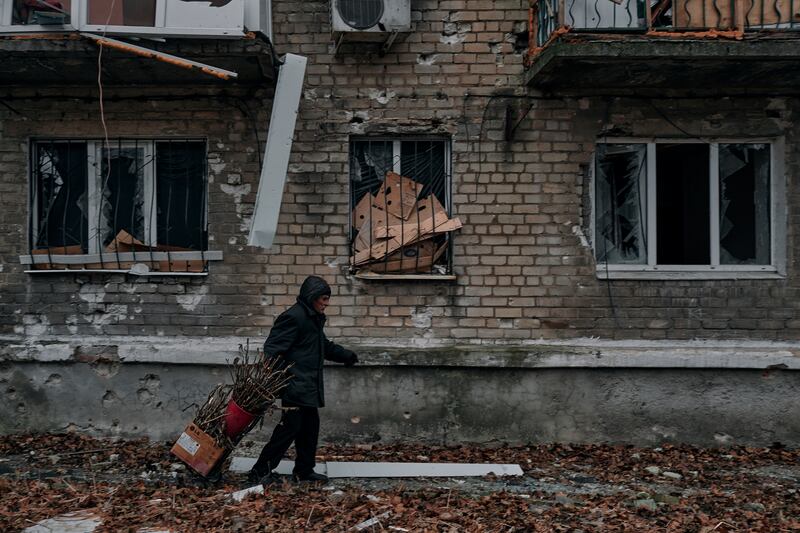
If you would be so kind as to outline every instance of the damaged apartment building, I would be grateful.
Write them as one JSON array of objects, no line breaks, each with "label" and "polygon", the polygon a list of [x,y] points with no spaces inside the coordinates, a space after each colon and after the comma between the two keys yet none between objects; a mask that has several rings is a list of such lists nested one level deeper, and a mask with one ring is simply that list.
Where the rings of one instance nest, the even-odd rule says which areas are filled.
[{"label": "damaged apartment building", "polygon": [[244,342],[259,346],[277,314],[294,302],[300,283],[310,273],[325,277],[334,288],[326,333],[358,353],[363,364],[345,373],[329,366],[324,436],[353,442],[410,438],[423,441],[599,442],[794,445],[800,442],[799,273],[797,268],[800,80],[800,3],[789,0],[329,0],[0,0],[0,432],[65,430],[173,439],[214,385],[229,379],[227,366]]}]

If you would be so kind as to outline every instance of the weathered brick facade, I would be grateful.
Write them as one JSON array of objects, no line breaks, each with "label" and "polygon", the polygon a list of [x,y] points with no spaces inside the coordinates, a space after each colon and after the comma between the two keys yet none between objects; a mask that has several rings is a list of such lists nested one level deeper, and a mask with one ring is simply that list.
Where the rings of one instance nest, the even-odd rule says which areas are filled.
[{"label": "weathered brick facade", "polygon": [[[588,171],[596,139],[609,132],[632,137],[686,137],[643,100],[599,97],[562,98],[532,94],[521,83],[526,39],[527,2],[413,2],[415,30],[383,56],[358,48],[333,54],[327,2],[274,2],[275,49],[310,57],[276,243],[269,252],[243,245],[258,184],[259,162],[255,131],[263,144],[271,99],[270,89],[249,92],[225,88],[200,96],[192,89],[107,89],[104,112],[111,137],[206,137],[209,144],[210,248],[224,250],[225,260],[211,265],[209,277],[150,279],[116,275],[23,274],[16,257],[27,250],[26,217],[29,137],[102,137],[96,89],[5,89],[2,127],[2,326],[5,333],[148,335],[265,335],[274,315],[293,302],[295,289],[306,274],[324,275],[336,288],[329,329],[332,336],[375,341],[410,338],[460,342],[585,337],[664,339],[726,338],[795,339],[800,328],[796,318],[795,217],[789,216],[787,275],[783,280],[598,281],[592,251],[580,241],[587,231]],[[438,134],[452,138],[453,212],[465,221],[453,247],[455,282],[363,281],[348,275],[348,142],[352,134]],[[740,98],[666,100],[658,106],[697,136],[785,136],[787,188],[791,192],[797,169],[795,98]],[[506,107],[518,122],[511,141],[505,141]],[[790,208],[797,203],[797,195],[788,195]]]}]

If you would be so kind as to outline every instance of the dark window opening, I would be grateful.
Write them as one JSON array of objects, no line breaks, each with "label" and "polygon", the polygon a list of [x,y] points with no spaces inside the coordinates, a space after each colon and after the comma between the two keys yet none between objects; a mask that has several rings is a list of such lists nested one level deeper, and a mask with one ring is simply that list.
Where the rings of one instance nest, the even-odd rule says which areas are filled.
[{"label": "dark window opening", "polygon": [[206,196],[206,169],[205,144],[200,142],[158,142],[157,147],[156,173],[158,206],[157,240],[159,244],[186,248],[194,250],[204,250],[207,245],[206,216],[205,202]]},{"label": "dark window opening", "polygon": [[657,144],[656,149],[656,191],[657,264],[700,265],[710,263],[709,170],[709,144]]},{"label": "dark window opening", "polygon": [[770,264],[770,258],[770,155],[769,146],[762,144],[726,144],[720,146],[719,154],[720,166],[720,263],[725,264]]},{"label": "dark window opening", "polygon": [[86,143],[80,142],[52,142],[38,144],[34,154],[34,207],[36,231],[33,240],[34,248],[60,247],[63,253],[86,253],[88,240],[87,175]]}]

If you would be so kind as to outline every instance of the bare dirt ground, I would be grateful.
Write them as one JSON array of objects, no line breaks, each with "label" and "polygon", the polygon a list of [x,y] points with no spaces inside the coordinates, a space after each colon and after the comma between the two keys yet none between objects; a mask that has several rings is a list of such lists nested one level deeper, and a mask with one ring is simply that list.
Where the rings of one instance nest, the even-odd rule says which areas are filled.
[{"label": "bare dirt ground", "polygon": [[[264,495],[254,495],[237,504],[229,494],[250,485],[243,476],[227,473],[219,483],[209,483],[190,472],[168,452],[172,443],[139,440],[102,440],[76,434],[0,436],[0,531],[18,531],[64,513],[85,510],[101,522],[95,531],[359,531],[353,527],[375,518],[362,531],[461,531],[682,532],[769,532],[800,531],[800,449],[731,447],[706,449],[684,446],[664,446],[657,448],[599,445],[508,446],[503,444],[446,446],[415,444],[378,444],[320,447],[318,461],[374,461],[518,463],[526,474],[521,477],[378,479],[335,480],[325,485],[285,482],[269,486]],[[243,446],[238,455],[257,455],[257,446]]]}]

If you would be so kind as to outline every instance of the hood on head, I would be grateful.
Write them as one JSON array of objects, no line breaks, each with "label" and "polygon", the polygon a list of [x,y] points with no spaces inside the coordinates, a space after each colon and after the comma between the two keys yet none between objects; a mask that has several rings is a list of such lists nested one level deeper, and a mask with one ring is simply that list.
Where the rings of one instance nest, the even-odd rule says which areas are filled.
[{"label": "hood on head", "polygon": [[316,276],[308,276],[301,285],[300,291],[297,299],[313,309],[313,302],[318,298],[325,295],[330,296],[331,294],[331,290],[329,285],[323,278]]}]

